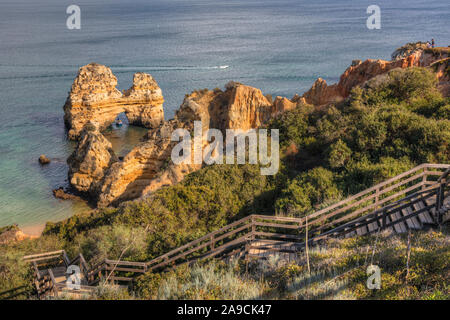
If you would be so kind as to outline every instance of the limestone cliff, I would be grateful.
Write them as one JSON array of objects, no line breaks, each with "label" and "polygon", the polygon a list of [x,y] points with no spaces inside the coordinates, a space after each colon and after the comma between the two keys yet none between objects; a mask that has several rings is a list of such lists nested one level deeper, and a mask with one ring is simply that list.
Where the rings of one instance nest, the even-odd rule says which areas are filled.
[{"label": "limestone cliff", "polygon": [[0,245],[5,245],[29,239],[33,239],[38,237],[25,234],[17,225],[10,225],[12,226],[1,227],[0,230]]},{"label": "limestone cliff", "polygon": [[[202,130],[204,134],[208,128],[218,129],[223,131],[227,129],[237,129],[246,130],[258,127],[272,117],[281,112],[295,108],[297,104],[285,98],[277,97],[273,104],[262,94],[261,90],[238,83],[230,82],[226,87],[226,91],[218,90],[207,90],[195,91],[187,95],[173,119],[165,122],[157,128],[150,129],[144,142],[138,145],[120,161],[113,161],[114,157],[108,149],[108,145],[99,136],[99,132],[83,134],[77,149],[69,162],[71,174],[71,183],[76,186],[78,190],[93,192],[99,207],[118,204],[122,201],[141,197],[162,187],[174,184],[182,180],[184,176],[201,168],[201,164],[174,164],[171,160],[171,154],[173,147],[179,142],[172,142],[171,137],[174,130],[184,128],[192,132],[194,121],[199,120],[203,125]],[[202,148],[207,146],[205,138]],[[107,154],[106,158],[102,158],[101,154]],[[107,166],[107,161],[113,164]]]},{"label": "limestone cliff", "polygon": [[431,68],[435,71],[439,81],[438,88],[444,96],[449,97],[450,97],[450,58],[445,58],[440,60],[439,60],[431,64]]},{"label": "limestone cliff", "polygon": [[[200,168],[200,164],[188,164],[176,165],[171,160],[171,151],[178,142],[172,142],[171,137],[174,130],[184,128],[192,132],[194,120],[202,120],[203,132],[210,128],[222,130],[231,129],[247,130],[259,127],[267,121],[280,113],[307,104],[318,106],[341,101],[348,97],[353,87],[363,84],[370,79],[396,68],[404,68],[416,66],[434,67],[442,90],[450,91],[448,62],[449,50],[424,49],[420,47],[413,50],[400,51],[392,61],[377,60],[355,61],[342,75],[338,84],[328,85],[325,80],[319,78],[308,92],[302,96],[296,95],[291,100],[277,96],[274,102],[262,94],[261,90],[235,82],[228,83],[223,91],[219,89],[194,91],[186,97],[172,120],[163,122],[162,93],[155,81],[148,75],[141,73],[135,75],[132,87],[122,94],[115,89],[117,82],[111,71],[106,67],[97,65],[86,66],[86,70],[81,70],[72,88],[68,117],[72,120],[72,129],[76,127],[80,133],[80,127],[90,121],[96,126],[95,130],[84,130],[77,148],[69,160],[70,171],[70,182],[77,190],[90,193],[97,201],[100,207],[118,204],[122,201],[133,199],[144,196],[162,187],[174,184],[182,180],[184,176]],[[102,136],[99,130],[113,118],[109,116],[109,112],[116,114],[120,110],[125,110],[131,122],[150,127],[144,141],[138,145],[120,161],[117,160],[108,141]],[[202,149],[207,147],[207,142],[203,141]],[[127,101],[128,105],[117,101]]]},{"label": "limestone cliff", "polygon": [[384,74],[396,68],[406,68],[416,66],[425,67],[429,67],[436,61],[450,57],[450,51],[446,48],[427,49],[422,46],[417,46],[412,49],[404,48],[397,49],[396,53],[393,54],[393,60],[391,61],[369,59],[363,62],[356,61],[341,75],[340,80],[337,84],[328,85],[324,79],[319,78],[314,84],[311,89],[304,94],[303,97],[306,103],[318,106],[341,101],[348,97],[351,91],[355,86],[362,85],[367,81],[372,78],[379,75]]},{"label": "limestone cliff", "polygon": [[134,75],[133,86],[122,94],[117,88],[117,79],[112,72],[110,68],[96,63],[92,63],[80,68],[77,76],[74,81],[64,107],[65,114],[64,118],[66,125],[69,130],[68,135],[70,139],[77,139],[86,123],[92,122],[102,130],[114,122],[118,114],[125,112],[131,124],[141,125],[150,128],[158,126],[164,119],[163,106],[164,101],[161,90],[156,82],[150,75],[143,73],[138,73]]},{"label": "limestone cliff", "polygon": [[97,193],[97,189],[102,182],[103,177],[112,164],[118,161],[111,144],[99,131],[99,129],[89,122],[81,133],[79,141],[76,149],[67,161],[69,166],[69,180],[71,185],[77,190],[88,194],[95,197]]}]

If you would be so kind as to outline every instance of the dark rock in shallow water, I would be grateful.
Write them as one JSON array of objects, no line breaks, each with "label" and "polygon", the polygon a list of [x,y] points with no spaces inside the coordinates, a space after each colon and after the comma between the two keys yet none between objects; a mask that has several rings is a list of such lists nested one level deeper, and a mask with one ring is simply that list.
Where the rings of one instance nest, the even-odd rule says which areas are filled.
[{"label": "dark rock in shallow water", "polygon": [[67,192],[61,187],[58,189],[53,190],[53,194],[55,197],[56,198],[64,200],[83,200],[78,196]]},{"label": "dark rock in shallow water", "polygon": [[43,154],[39,157],[39,163],[42,165],[48,164],[52,161]]}]

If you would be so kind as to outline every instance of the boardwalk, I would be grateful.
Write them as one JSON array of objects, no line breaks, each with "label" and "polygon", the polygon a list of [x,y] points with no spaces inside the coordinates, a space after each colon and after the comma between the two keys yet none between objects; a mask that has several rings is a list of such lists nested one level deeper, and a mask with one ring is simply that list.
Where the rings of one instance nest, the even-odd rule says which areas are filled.
[{"label": "boardwalk", "polygon": [[450,220],[450,164],[423,164],[333,205],[302,218],[256,215],[250,215],[171,251],[148,262],[133,262],[106,260],[90,268],[81,253],[71,261],[63,250],[54,252],[32,255],[24,257],[34,268],[36,289],[39,297],[67,293],[65,269],[70,265],[80,266],[82,286],[81,290],[75,293],[76,297],[93,291],[100,281],[106,279],[118,283],[132,282],[135,276],[152,271],[161,271],[168,267],[172,267],[202,259],[217,257],[264,258],[274,254],[283,255],[286,260],[295,259],[296,254],[304,249],[308,238],[308,245],[317,245],[329,238],[343,238],[366,235],[388,229],[393,233],[403,233],[408,231],[436,227]]}]

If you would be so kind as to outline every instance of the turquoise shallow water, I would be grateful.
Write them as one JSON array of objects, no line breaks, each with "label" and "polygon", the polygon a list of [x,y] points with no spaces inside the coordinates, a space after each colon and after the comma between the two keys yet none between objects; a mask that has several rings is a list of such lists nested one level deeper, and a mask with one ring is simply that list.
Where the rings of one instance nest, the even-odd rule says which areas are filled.
[{"label": "turquoise shallow water", "polygon": [[[0,226],[17,223],[24,227],[62,219],[76,213],[90,209],[84,203],[55,200],[51,193],[52,189],[67,184],[67,166],[65,161],[75,145],[66,141],[62,106],[79,67],[93,61],[110,66],[119,79],[119,90],[130,87],[133,73],[140,71],[151,73],[161,86],[166,100],[165,106],[166,118],[171,118],[186,93],[198,88],[222,87],[231,79],[261,88],[264,93],[291,97],[308,89],[316,78],[320,76],[333,83],[354,59],[379,58],[387,59],[395,48],[407,42],[435,38],[438,45],[450,45],[450,5],[448,0],[419,1],[415,0],[376,1],[382,10],[382,30],[370,30],[366,28],[366,8],[375,1],[327,0],[308,1],[290,0],[230,0],[226,1],[198,0],[136,0],[132,1],[106,0],[96,1],[76,0],[82,11],[82,30],[68,30],[65,26],[66,8],[75,1],[57,0],[2,0],[0,4]],[[143,129],[124,126],[110,131],[108,135],[117,151],[122,154],[131,148],[144,133]],[[49,166],[41,167],[36,160],[43,153],[54,159]]]}]

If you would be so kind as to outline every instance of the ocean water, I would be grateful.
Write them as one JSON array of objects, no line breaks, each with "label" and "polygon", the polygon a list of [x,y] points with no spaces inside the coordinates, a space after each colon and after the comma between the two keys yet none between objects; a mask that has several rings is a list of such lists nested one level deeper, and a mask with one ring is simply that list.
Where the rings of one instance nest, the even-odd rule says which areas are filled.
[{"label": "ocean water", "polygon": [[[90,208],[82,202],[57,200],[52,197],[52,189],[67,185],[67,170],[66,159],[74,147],[74,143],[67,141],[63,120],[63,106],[72,82],[80,66],[93,62],[109,65],[118,78],[120,90],[130,87],[133,73],[141,71],[151,73],[158,82],[166,99],[165,110],[166,119],[173,117],[185,94],[199,88],[223,87],[228,81],[233,80],[260,88],[266,93],[291,97],[308,89],[318,76],[335,83],[339,76],[350,64],[353,59],[379,58],[388,59],[393,51],[403,43],[434,38],[438,45],[450,45],[450,2],[446,0],[396,0],[359,1],[343,0],[136,0],[131,1],[107,0],[96,1],[78,0],[1,0],[0,5],[0,226],[16,223],[23,227],[41,225],[47,221],[57,221]],[[106,133],[119,154],[126,154],[144,133],[144,129],[124,125],[121,129],[113,128]],[[75,3],[81,7],[81,30],[67,30],[66,25],[66,7]],[[374,3],[381,7],[381,30],[370,30],[366,28],[367,7]],[[37,161],[40,154],[45,154],[54,160],[49,166],[41,167]]]}]

